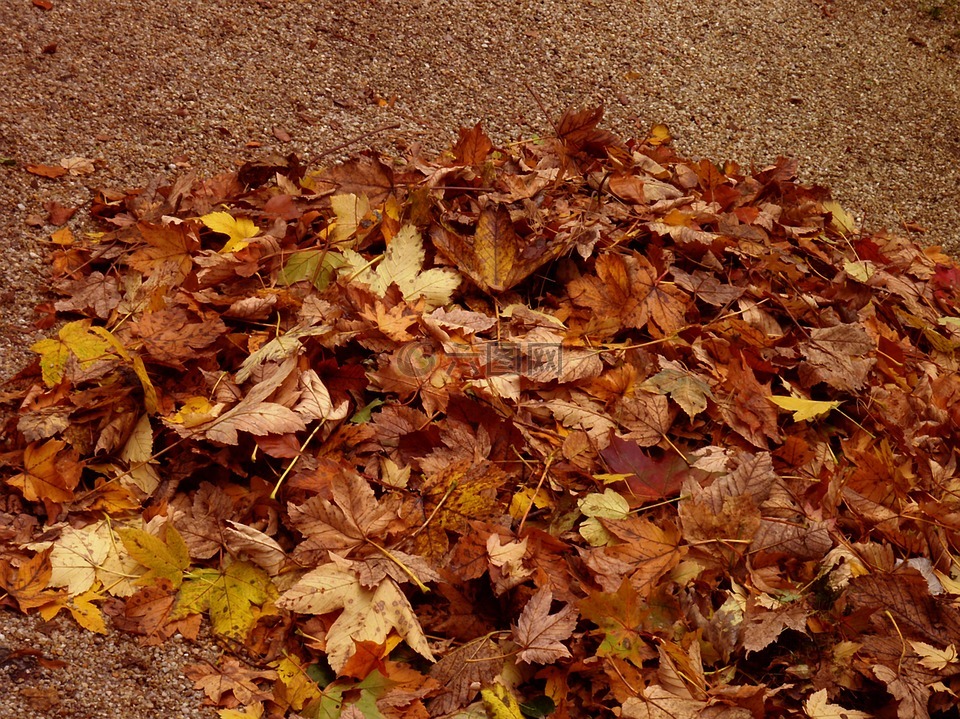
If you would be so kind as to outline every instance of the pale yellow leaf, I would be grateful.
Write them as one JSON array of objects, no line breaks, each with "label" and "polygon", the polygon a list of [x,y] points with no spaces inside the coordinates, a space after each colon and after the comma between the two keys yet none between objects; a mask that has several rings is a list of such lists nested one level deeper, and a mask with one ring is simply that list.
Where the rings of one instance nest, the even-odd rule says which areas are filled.
[{"label": "pale yellow leaf", "polygon": [[793,421],[803,421],[824,415],[840,406],[841,401],[820,401],[788,396],[769,396],[768,399],[775,404],[783,409],[793,412]]},{"label": "pale yellow leaf", "polygon": [[433,656],[424,634],[408,600],[391,578],[385,578],[372,590],[364,588],[354,574],[333,564],[327,564],[309,572],[279,599],[276,606],[301,613],[322,614],[343,610],[328,630],[326,640],[328,662],[335,671],[339,672],[354,653],[357,641],[368,641],[382,645],[393,630],[405,640],[408,646],[427,659],[433,660]]},{"label": "pale yellow leaf", "polygon": [[804,712],[812,719],[871,719],[872,715],[866,712],[848,709],[829,702],[826,689],[821,689],[808,697],[804,704]]},{"label": "pale yellow leaf", "polygon": [[921,658],[919,663],[929,669],[936,671],[942,671],[951,665],[956,663],[958,656],[955,646],[951,644],[943,649],[939,649],[931,645],[918,641],[911,641],[910,643],[915,651]]}]

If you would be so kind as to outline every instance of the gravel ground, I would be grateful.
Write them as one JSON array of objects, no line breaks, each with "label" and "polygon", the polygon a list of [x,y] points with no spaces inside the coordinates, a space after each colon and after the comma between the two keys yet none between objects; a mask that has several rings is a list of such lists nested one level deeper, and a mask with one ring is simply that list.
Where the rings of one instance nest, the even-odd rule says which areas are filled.
[{"label": "gravel ground", "polygon": [[[80,233],[91,196],[98,187],[132,187],[185,172],[211,175],[271,151],[328,159],[371,145],[385,150],[416,142],[438,151],[456,137],[456,129],[480,121],[499,142],[544,131],[566,106],[605,103],[608,127],[625,135],[642,134],[655,122],[667,123],[682,154],[763,165],[784,154],[799,158],[802,180],[823,184],[870,229],[926,230],[925,239],[954,251],[960,247],[960,16],[955,0],[621,0],[517,0],[495,3],[470,0],[164,0],[0,0],[0,231],[0,378],[11,377],[29,357],[34,306],[44,297],[42,263],[61,207],[79,210],[65,225]],[[0,717],[199,717],[196,702],[179,673],[187,652],[210,650],[177,644],[146,650],[117,635],[98,640],[60,621],[51,628],[0,612],[0,682],[12,680],[14,691],[0,692]],[[68,661],[64,669],[32,669],[28,660],[3,658],[26,648]],[[73,171],[54,180],[26,172],[26,165],[59,165],[63,160]],[[37,709],[49,689],[60,701]],[[930,9],[941,4],[947,9],[939,20]]]}]

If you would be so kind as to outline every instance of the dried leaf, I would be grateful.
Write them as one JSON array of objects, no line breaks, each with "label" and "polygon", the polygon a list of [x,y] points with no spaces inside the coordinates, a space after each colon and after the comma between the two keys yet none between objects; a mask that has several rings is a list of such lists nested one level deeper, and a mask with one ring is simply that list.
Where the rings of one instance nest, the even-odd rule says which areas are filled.
[{"label": "dried leaf", "polygon": [[539,590],[528,602],[513,629],[513,636],[520,648],[518,655],[520,660],[530,663],[549,664],[561,658],[572,656],[563,641],[569,639],[577,622],[578,613],[573,605],[566,605],[554,614],[550,613],[553,596],[551,591],[544,587]]}]

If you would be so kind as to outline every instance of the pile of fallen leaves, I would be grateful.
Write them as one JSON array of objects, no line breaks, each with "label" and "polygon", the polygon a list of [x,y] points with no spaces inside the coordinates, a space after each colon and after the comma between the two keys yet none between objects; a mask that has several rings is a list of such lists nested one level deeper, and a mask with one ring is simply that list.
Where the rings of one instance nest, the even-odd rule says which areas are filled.
[{"label": "pile of fallen leaves", "polygon": [[884,233],[864,234],[823,188],[796,185],[790,160],[754,171],[677,157],[661,125],[646,140],[625,142],[598,128],[600,110],[565,114],[554,137],[495,147],[478,125],[438,159],[363,154],[325,170],[303,167],[296,156],[245,165],[231,175],[99,196],[92,210],[101,230],[81,238],[59,232],[53,263],[60,331],[33,347],[39,359],[26,389],[3,396],[20,407],[7,426],[0,501],[0,604],[50,617],[64,609],[93,632],[112,624],[151,643],[198,632],[203,614],[227,650],[220,666],[189,669],[224,717],[602,717],[927,716],[951,710],[960,687],[958,580],[960,270],[945,254]]}]

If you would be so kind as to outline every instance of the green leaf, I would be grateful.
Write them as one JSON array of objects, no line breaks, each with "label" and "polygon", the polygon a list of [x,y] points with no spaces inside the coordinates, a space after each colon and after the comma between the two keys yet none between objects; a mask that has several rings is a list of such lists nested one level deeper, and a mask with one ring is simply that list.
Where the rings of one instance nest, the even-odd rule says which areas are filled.
[{"label": "green leaf", "polygon": [[310,281],[319,292],[325,290],[332,280],[335,272],[346,264],[343,255],[338,252],[318,249],[309,249],[292,253],[284,266],[278,274],[277,279],[278,284],[286,286],[302,281]]},{"label": "green leaf", "polygon": [[556,705],[552,699],[545,694],[520,704],[520,709],[523,715],[531,719],[543,719],[556,710]]},{"label": "green leaf", "polygon": [[365,424],[371,420],[373,410],[385,404],[384,400],[375,399],[359,410],[351,417],[349,421],[354,424]]}]

